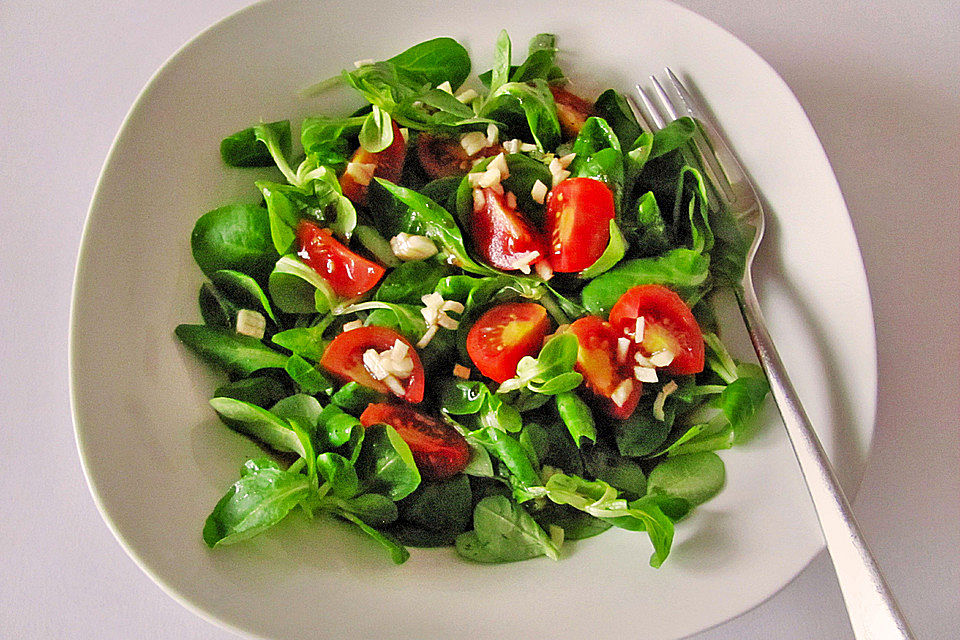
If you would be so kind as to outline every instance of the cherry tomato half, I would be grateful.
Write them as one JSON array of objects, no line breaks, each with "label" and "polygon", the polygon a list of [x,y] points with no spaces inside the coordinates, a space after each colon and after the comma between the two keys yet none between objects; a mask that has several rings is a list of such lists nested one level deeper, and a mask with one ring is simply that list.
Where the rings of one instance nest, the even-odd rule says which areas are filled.
[{"label": "cherry tomato half", "polygon": [[463,436],[451,427],[429,416],[424,415],[405,405],[383,404],[369,404],[360,417],[360,421],[365,428],[375,424],[386,424],[392,426],[409,447],[422,477],[428,480],[438,480],[448,478],[463,470],[469,462],[471,456],[468,444]]},{"label": "cherry tomato half", "polygon": [[[376,165],[373,176],[396,183],[400,179],[406,154],[406,143],[398,125],[394,120],[392,124],[393,134],[393,142],[382,151],[374,153],[358,148],[351,159],[352,163]],[[355,203],[361,203],[365,200],[368,185],[362,184],[352,175],[345,172],[340,178],[340,184],[344,195]]]},{"label": "cherry tomato half", "polygon": [[563,180],[552,189],[547,208],[547,234],[550,244],[550,264],[556,272],[578,272],[590,266],[601,256],[608,246],[610,235],[610,221],[616,216],[612,191],[602,182],[592,178],[581,177]]},{"label": "cherry tomato half", "polygon": [[657,351],[667,349],[674,354],[674,360],[665,369],[673,374],[694,374],[703,370],[705,355],[704,342],[700,328],[690,309],[678,294],[664,286],[651,284],[634,287],[622,295],[612,309],[609,318],[619,335],[635,330],[637,318],[644,317],[644,336],[640,345],[643,355],[648,356]]},{"label": "cherry tomato half", "polygon": [[557,110],[558,119],[565,138],[570,139],[574,138],[578,135],[586,120],[593,113],[593,105],[588,101],[574,94],[559,86],[549,86],[553,95]]},{"label": "cherry tomato half", "polygon": [[418,403],[423,399],[425,383],[424,369],[416,351],[404,337],[392,329],[376,326],[364,326],[340,333],[327,347],[320,361],[321,366],[342,381],[351,381],[386,394],[392,393],[385,383],[374,378],[363,363],[363,353],[370,348],[380,352],[392,348],[398,339],[409,347],[408,353],[413,362],[413,371],[409,377],[399,381],[406,391],[403,398],[412,403]]},{"label": "cherry tomato half", "polygon": [[501,270],[517,270],[531,265],[546,256],[542,241],[538,233],[518,211],[507,204],[504,196],[489,188],[482,189],[483,203],[479,208],[475,206],[472,217],[472,228],[474,244],[477,252],[491,265]]},{"label": "cherry tomato half", "polygon": [[542,306],[534,303],[508,303],[496,306],[484,313],[471,328],[467,337],[466,346],[468,354],[481,373],[500,384],[515,375],[518,362],[525,356],[538,354],[549,326],[546,309]]},{"label": "cherry tomato half", "polygon": [[300,247],[298,256],[325,279],[339,296],[354,297],[371,290],[384,275],[385,268],[356,254],[335,239],[329,229],[324,229],[309,221],[301,220],[296,232]]},{"label": "cherry tomato half", "polygon": [[417,139],[417,150],[418,158],[422,167],[431,178],[436,179],[443,177],[466,174],[471,168],[473,160],[494,156],[503,151],[503,147],[498,143],[480,150],[473,156],[468,156],[458,137],[420,133]]},{"label": "cherry tomato half", "polygon": [[[578,338],[579,347],[576,369],[583,375],[587,387],[597,396],[604,411],[613,418],[624,419],[632,415],[641,395],[642,383],[633,378],[629,362],[619,363],[617,357],[617,342],[620,335],[611,324],[595,316],[585,316],[572,323],[568,330]],[[619,392],[622,396],[619,401],[614,401],[621,387],[626,390]]]}]

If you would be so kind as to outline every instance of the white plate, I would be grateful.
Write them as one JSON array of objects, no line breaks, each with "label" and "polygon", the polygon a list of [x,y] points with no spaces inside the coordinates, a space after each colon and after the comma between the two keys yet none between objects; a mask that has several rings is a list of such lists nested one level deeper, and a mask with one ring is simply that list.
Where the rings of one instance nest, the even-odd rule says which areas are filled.
[{"label": "white plate", "polygon": [[[758,438],[727,453],[728,487],[679,526],[673,554],[660,571],[648,567],[649,544],[641,535],[617,530],[573,545],[559,564],[543,559],[501,566],[480,566],[460,561],[451,550],[413,550],[409,563],[394,567],[378,547],[336,523],[312,523],[295,518],[252,542],[210,552],[200,541],[201,523],[256,447],[220,425],[207,404],[216,379],[174,340],[173,326],[197,319],[196,292],[202,276],[190,256],[189,233],[198,215],[230,200],[256,201],[250,172],[222,168],[217,151],[221,137],[253,123],[344,109],[338,99],[300,100],[298,90],[362,58],[384,58],[428,37],[453,35],[472,51],[476,71],[488,68],[497,31],[508,27],[518,52],[537,31],[555,32],[563,51],[562,64],[586,95],[608,85],[628,92],[633,82],[669,64],[704,94],[763,193],[770,215],[769,235],[758,264],[760,296],[775,339],[814,422],[849,491],[856,486],[872,433],[875,405],[875,337],[863,268],[847,211],[823,150],[797,101],[776,73],[744,44],[699,16],[666,2],[623,3],[441,3],[428,9],[411,4],[354,0],[347,2],[270,2],[249,7],[198,36],[164,65],[140,96],[127,118],[106,163],[87,220],[74,291],[71,375],[77,438],[89,484],[105,519],[132,558],[169,593],[199,614],[229,628],[267,637],[347,636],[614,637],[676,638],[716,624],[753,607],[788,583],[823,545],[793,454],[772,409]],[[739,329],[738,353],[751,353]]]}]

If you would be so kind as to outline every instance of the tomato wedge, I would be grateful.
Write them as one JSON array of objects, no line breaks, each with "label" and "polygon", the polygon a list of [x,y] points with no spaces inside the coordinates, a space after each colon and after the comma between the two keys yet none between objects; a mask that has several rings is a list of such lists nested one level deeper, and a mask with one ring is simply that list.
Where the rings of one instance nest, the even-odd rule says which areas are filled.
[{"label": "tomato wedge", "polygon": [[375,424],[386,424],[392,426],[409,447],[422,477],[428,480],[439,480],[448,478],[463,470],[469,462],[471,456],[469,447],[464,437],[453,428],[429,416],[424,415],[405,405],[383,404],[370,404],[360,416],[360,420],[365,428]]},{"label": "tomato wedge", "polygon": [[612,191],[602,182],[592,178],[581,177],[563,180],[551,190],[547,210],[547,234],[550,244],[550,262],[555,272],[580,272],[592,265],[606,250],[610,237],[610,221],[616,216]]},{"label": "tomato wedge", "polygon": [[568,330],[578,338],[579,347],[576,368],[583,376],[587,387],[597,396],[604,411],[613,418],[624,419],[629,417],[637,406],[642,390],[642,383],[632,378],[631,362],[620,363],[617,358],[617,340],[621,336],[611,324],[595,316],[585,316],[572,323]]},{"label": "tomato wedge", "polygon": [[665,349],[674,354],[674,359],[665,369],[673,374],[692,374],[701,372],[704,368],[705,350],[702,332],[690,309],[677,293],[664,286],[651,284],[634,287],[623,294],[611,310],[609,320],[620,335],[634,332],[639,317],[644,317],[644,335],[640,345],[641,353],[646,356]]},{"label": "tomato wedge", "polygon": [[366,292],[375,286],[385,273],[385,268],[356,254],[335,239],[329,229],[324,229],[309,221],[301,220],[296,232],[300,247],[298,256],[325,279],[339,296],[354,297]]},{"label": "tomato wedge", "polygon": [[472,156],[468,155],[457,137],[420,133],[417,138],[417,152],[420,163],[425,172],[433,179],[449,176],[466,174],[472,168],[473,160],[495,156],[502,152],[503,148],[499,143],[482,149]]},{"label": "tomato wedge", "polygon": [[588,101],[574,94],[559,86],[549,86],[553,95],[557,110],[558,119],[565,138],[572,139],[578,135],[586,120],[593,113],[593,105]]},{"label": "tomato wedge", "polygon": [[482,189],[482,205],[474,207],[472,222],[473,239],[476,250],[488,264],[502,270],[525,270],[545,256],[545,251],[539,234],[518,211],[507,204],[504,196],[489,188]]},{"label": "tomato wedge", "polygon": [[533,303],[508,303],[496,306],[484,313],[471,328],[467,337],[466,346],[468,354],[481,373],[500,384],[515,375],[518,362],[525,356],[538,354],[549,326],[546,309],[541,305]]},{"label": "tomato wedge", "polygon": [[[375,165],[373,176],[381,178],[395,183],[400,179],[406,154],[406,143],[396,122],[392,120],[393,142],[381,152],[373,153],[365,150],[361,147],[357,149],[351,159],[351,163],[370,165]],[[359,204],[365,201],[368,184],[359,181],[356,175],[346,171],[340,178],[340,183],[343,194],[353,202]]]},{"label": "tomato wedge", "polygon": [[327,347],[320,361],[321,366],[342,381],[351,381],[386,394],[391,394],[389,387],[382,381],[374,378],[364,364],[362,355],[369,349],[374,349],[379,352],[392,348],[397,340],[407,345],[409,349],[408,354],[414,364],[410,377],[399,381],[405,392],[403,399],[412,403],[418,403],[423,399],[425,383],[424,370],[418,355],[407,339],[392,329],[376,326],[364,326],[340,333]]}]

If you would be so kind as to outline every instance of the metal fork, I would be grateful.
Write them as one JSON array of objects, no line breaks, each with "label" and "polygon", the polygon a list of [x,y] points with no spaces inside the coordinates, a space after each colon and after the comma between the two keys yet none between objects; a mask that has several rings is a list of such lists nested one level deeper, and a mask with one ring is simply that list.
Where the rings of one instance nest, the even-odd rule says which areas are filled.
[{"label": "metal fork", "polygon": [[884,640],[913,639],[912,635],[867,546],[829,463],[828,459],[789,379],[766,326],[753,285],[752,264],[764,232],[764,214],[760,200],[751,182],[719,130],[673,72],[667,67],[665,81],[673,94],[673,98],[654,75],[650,79],[657,100],[652,100],[640,85],[636,85],[642,106],[640,115],[651,130],[660,129],[683,115],[693,117],[699,125],[694,141],[695,158],[713,190],[718,204],[734,215],[753,235],[747,256],[746,268],[736,296],[752,342],[766,375],[808,488],[836,572],[855,637],[859,640]]}]

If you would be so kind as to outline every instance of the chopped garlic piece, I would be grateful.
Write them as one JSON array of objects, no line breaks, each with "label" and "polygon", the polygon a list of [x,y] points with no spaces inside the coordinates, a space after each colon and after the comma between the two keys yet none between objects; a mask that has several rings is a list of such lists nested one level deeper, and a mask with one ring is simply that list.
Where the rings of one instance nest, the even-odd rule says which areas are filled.
[{"label": "chopped garlic piece", "polygon": [[463,91],[455,97],[457,100],[463,103],[468,104],[472,102],[480,96],[474,89],[470,88]]},{"label": "chopped garlic piece", "polygon": [[409,140],[409,129],[405,127],[403,127],[399,129],[399,130],[404,141],[406,144]]},{"label": "chopped garlic piece", "polygon": [[437,332],[438,330],[438,325],[432,323],[428,328],[421,339],[417,342],[416,346],[419,348],[423,348],[427,346]]},{"label": "chopped garlic piece", "polygon": [[521,143],[519,139],[514,139],[503,142],[502,146],[507,153],[514,154],[519,152],[520,146]]},{"label": "chopped garlic piece", "polygon": [[629,339],[625,337],[620,337],[617,341],[617,361],[624,364],[627,360],[631,343]]},{"label": "chopped garlic piece", "polygon": [[446,92],[452,95],[453,91],[451,85],[449,81],[445,81],[437,86],[436,89]]},{"label": "chopped garlic piece", "polygon": [[390,239],[391,249],[395,256],[403,260],[422,260],[435,255],[438,251],[437,247],[429,237],[420,235],[412,235],[402,232]]},{"label": "chopped garlic piece", "polygon": [[560,182],[569,177],[571,173],[567,171],[561,160],[557,158],[553,158],[550,162],[549,167],[553,180],[553,186],[556,186]]},{"label": "chopped garlic piece", "polygon": [[468,156],[472,156],[488,146],[486,137],[482,132],[476,131],[472,131],[462,135],[460,141],[461,146],[467,154]]},{"label": "chopped garlic piece", "polygon": [[389,375],[383,366],[381,356],[374,348],[369,348],[363,354],[362,359],[365,367],[374,379],[379,380],[383,380]]},{"label": "chopped garlic piece", "polygon": [[[478,212],[482,211],[486,203],[486,199],[481,189],[473,189],[473,198],[474,212]],[[471,176],[478,174],[470,174]]]},{"label": "chopped garlic piece", "polygon": [[521,142],[519,149],[522,152],[530,152],[537,151],[537,146],[534,144]]},{"label": "chopped garlic piece", "polygon": [[373,65],[376,62],[372,59],[360,59],[362,60],[357,60],[353,63],[356,69],[365,66]]},{"label": "chopped garlic piece", "polygon": [[240,334],[260,339],[264,337],[266,325],[266,318],[260,313],[256,311],[247,309],[240,309],[237,315],[236,324],[236,332]]},{"label": "chopped garlic piece", "polygon": [[488,146],[492,146],[498,142],[499,136],[499,130],[496,124],[490,123],[487,128],[486,135],[486,139]]},{"label": "chopped garlic piece", "polygon": [[515,194],[511,192],[506,192],[506,203],[509,208],[513,209],[517,209],[517,202]]},{"label": "chopped garlic piece", "polygon": [[441,311],[452,311],[456,313],[461,313],[465,310],[465,306],[461,303],[453,300],[444,301],[441,307]]},{"label": "chopped garlic piece", "polygon": [[493,187],[495,185],[499,185],[502,175],[498,168],[491,163],[488,167],[487,170],[482,173],[478,181],[478,185],[483,188]]},{"label": "chopped garlic piece", "polygon": [[353,178],[359,184],[365,186],[369,184],[374,175],[377,165],[373,163],[361,163],[349,162],[346,167],[345,173]]},{"label": "chopped garlic piece", "polygon": [[456,301],[445,301],[439,293],[434,292],[421,297],[425,307],[420,310],[427,326],[427,330],[416,346],[421,348],[429,344],[439,327],[452,330],[459,329],[459,321],[449,317],[446,312],[462,313],[464,309],[463,305]]},{"label": "chopped garlic piece", "polygon": [[657,366],[652,362],[639,351],[635,354],[635,359],[638,365],[647,368],[654,368]]},{"label": "chopped garlic piece", "polygon": [[350,322],[345,323],[342,328],[343,332],[346,332],[355,329],[363,327],[363,322],[358,319]]},{"label": "chopped garlic piece", "polygon": [[560,167],[564,169],[568,168],[577,154],[575,153],[571,153],[558,158]]},{"label": "chopped garlic piece", "polygon": [[453,372],[453,376],[466,380],[470,379],[471,370],[468,368],[458,363],[454,365]]},{"label": "chopped garlic piece", "polygon": [[538,179],[535,182],[531,190],[531,196],[533,200],[540,204],[544,204],[548,190],[547,186],[543,182]]},{"label": "chopped garlic piece", "polygon": [[392,392],[399,397],[405,397],[406,392],[402,386],[397,379],[393,375],[388,375],[383,381]]},{"label": "chopped garlic piece", "polygon": [[636,322],[633,334],[632,334],[635,342],[640,343],[643,341],[645,330],[645,321],[644,316],[641,316],[636,319]]},{"label": "chopped garlic piece", "polygon": [[534,268],[536,272],[542,280],[547,281],[553,278],[554,272],[549,261],[544,259],[534,263]]},{"label": "chopped garlic piece", "polygon": [[648,383],[654,383],[658,381],[658,377],[655,368],[643,366],[634,366],[634,376],[638,381]]},{"label": "chopped garlic piece", "polygon": [[649,358],[650,362],[657,367],[664,367],[670,365],[674,359],[675,355],[671,350],[663,349],[652,354]]},{"label": "chopped garlic piece", "polygon": [[664,405],[666,398],[678,388],[677,382],[671,380],[664,385],[654,401],[653,410],[654,417],[661,422],[665,420]]},{"label": "chopped garlic piece", "polygon": [[520,271],[525,274],[530,274],[530,266],[534,261],[538,259],[541,255],[539,251],[529,251],[517,255],[517,257],[511,268],[511,269]]},{"label": "chopped garlic piece", "polygon": [[505,179],[509,177],[509,169],[504,154],[501,152],[491,161],[488,167],[497,169],[502,179]]},{"label": "chopped garlic piece", "polygon": [[629,379],[626,379],[622,381],[611,395],[611,399],[617,407],[622,407],[626,402],[633,390],[633,380]]}]

